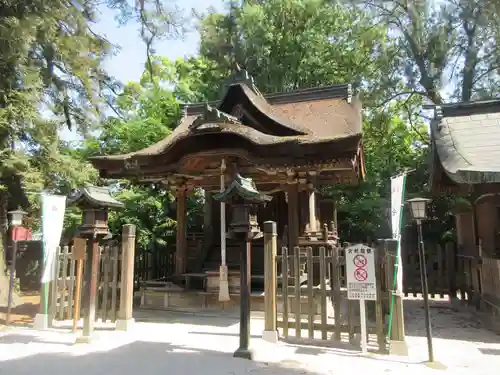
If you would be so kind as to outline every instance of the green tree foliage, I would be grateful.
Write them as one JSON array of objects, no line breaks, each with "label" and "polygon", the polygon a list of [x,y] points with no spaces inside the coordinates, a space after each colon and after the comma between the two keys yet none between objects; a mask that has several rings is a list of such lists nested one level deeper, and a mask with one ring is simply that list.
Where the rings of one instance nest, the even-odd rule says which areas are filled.
[{"label": "green tree foliage", "polygon": [[235,62],[244,67],[253,75],[260,90],[264,92],[288,91],[299,88],[341,83],[350,83],[359,88],[364,88],[365,99],[379,91],[387,75],[380,67],[391,67],[396,45],[387,38],[387,27],[353,6],[342,5],[321,0],[269,0],[258,2],[246,2],[240,7],[232,6],[229,14],[214,13],[207,16],[200,24],[201,42],[200,50],[201,55],[216,63],[223,75],[234,70]]},{"label": "green tree foliage", "polygon": [[102,69],[103,60],[113,51],[112,44],[92,30],[101,6],[108,6],[118,11],[123,22],[138,20],[141,26],[141,35],[150,48],[154,40],[176,31],[175,15],[159,0],[139,0],[132,7],[127,0],[91,1],[73,1],[9,0],[0,2],[0,239],[0,290],[3,290],[4,244],[7,225],[7,210],[22,206],[29,212],[32,225],[36,226],[39,215],[39,194],[42,189],[65,194],[75,187],[96,177],[95,172],[86,162],[74,157],[69,147],[59,140],[58,133],[62,126],[86,134],[97,127],[107,105],[112,103],[113,94],[120,85]]},{"label": "green tree foliage", "polygon": [[367,6],[380,21],[390,26],[392,34],[397,38],[400,49],[399,59],[401,68],[397,72],[405,77],[405,87],[394,87],[393,95],[421,95],[437,105],[450,98],[463,101],[492,97],[498,95],[499,67],[498,41],[495,37],[498,30],[493,26],[499,23],[491,11],[494,2],[479,0],[447,0],[438,2],[430,0],[397,0],[388,2],[380,0],[363,0],[363,5]]},{"label": "green tree foliage", "polygon": [[[152,65],[147,67],[139,82],[133,82],[126,85],[122,94],[115,99],[115,109],[119,115],[110,117],[102,124],[102,130],[98,136],[88,138],[79,153],[83,162],[88,156],[107,154],[121,154],[140,150],[166,137],[178,123],[181,117],[180,103],[206,100],[205,92],[210,93],[210,83],[215,81],[218,77],[210,77],[212,67],[202,58],[181,59],[173,61],[163,58],[151,56]],[[116,181],[113,185],[117,193],[116,198],[125,203],[125,209],[111,214],[110,227],[115,234],[119,235],[123,223],[134,223],[137,227],[138,244],[143,249],[153,245],[164,245],[173,239],[176,213],[175,198],[170,191],[160,184],[152,184],[148,186],[139,186],[130,181]],[[196,228],[199,214],[201,195],[195,194],[188,200],[188,225]]]},{"label": "green tree foliage", "polygon": [[390,216],[390,178],[397,173],[406,170],[412,170],[407,182],[407,191],[412,192],[421,192],[429,177],[426,162],[428,134],[425,125],[422,121],[418,122],[418,126],[409,127],[405,118],[401,116],[400,106],[393,104],[388,109],[374,113],[367,113],[364,120],[364,141],[365,163],[367,174],[364,182],[354,188],[342,187],[325,187],[325,193],[336,197],[340,203],[340,211],[348,214],[341,215],[340,222],[343,240],[350,241],[391,237]]}]

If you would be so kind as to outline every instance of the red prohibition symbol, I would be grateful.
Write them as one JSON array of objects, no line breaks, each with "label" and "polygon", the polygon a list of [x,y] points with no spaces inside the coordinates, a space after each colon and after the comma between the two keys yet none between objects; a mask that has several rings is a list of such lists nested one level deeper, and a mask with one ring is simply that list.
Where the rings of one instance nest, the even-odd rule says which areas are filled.
[{"label": "red prohibition symbol", "polygon": [[363,255],[357,254],[359,255],[355,255],[353,259],[353,262],[357,269],[358,268],[364,268],[367,264],[367,258]]},{"label": "red prohibition symbol", "polygon": [[357,268],[354,272],[354,276],[356,280],[362,282],[367,280],[368,274],[367,270],[363,268]]}]

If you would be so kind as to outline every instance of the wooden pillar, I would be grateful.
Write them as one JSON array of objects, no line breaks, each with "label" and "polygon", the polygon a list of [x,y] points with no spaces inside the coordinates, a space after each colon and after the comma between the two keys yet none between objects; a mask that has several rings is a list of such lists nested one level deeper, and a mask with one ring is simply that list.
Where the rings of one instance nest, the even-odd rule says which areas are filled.
[{"label": "wooden pillar", "polygon": [[448,293],[452,301],[457,298],[457,281],[458,277],[456,265],[457,263],[455,245],[451,242],[445,243],[445,252],[446,266],[448,286]]},{"label": "wooden pillar", "polygon": [[136,238],[136,226],[132,224],[125,224],[122,228],[122,251],[121,255],[122,259],[121,266],[120,304],[117,324],[116,326],[117,330],[127,331],[134,322],[133,315],[134,283],[135,242]]},{"label": "wooden pillar", "polygon": [[76,342],[84,343],[88,343],[91,341],[94,328],[96,308],[96,300],[98,276],[100,261],[100,252],[98,240],[95,236],[88,238],[87,243],[87,260],[85,276],[86,286],[86,292],[84,295],[84,303],[85,311],[82,336],[77,338]]},{"label": "wooden pillar", "polygon": [[316,227],[318,231],[321,231],[322,229],[323,224],[326,224],[327,222],[328,221],[323,221],[322,223],[321,217],[322,213],[321,212],[321,196],[317,191],[315,194],[315,200],[316,208],[315,212],[316,220]]},{"label": "wooden pillar", "polygon": [[333,205],[333,220],[335,227],[337,231],[338,234],[339,232],[338,224],[337,209],[337,202],[334,198]]},{"label": "wooden pillar", "polygon": [[288,245],[291,250],[293,247],[298,246],[299,229],[299,225],[298,194],[298,183],[292,183],[287,186],[288,208]]},{"label": "wooden pillar", "polygon": [[213,237],[214,235],[212,221],[213,199],[213,193],[205,190],[204,216],[204,224],[203,228],[204,238],[203,248],[205,255],[211,247],[213,243]]},{"label": "wooden pillar", "polygon": [[187,251],[187,244],[186,237],[187,233],[186,202],[186,191],[185,187],[178,187],[176,190],[177,216],[176,241],[176,274],[179,275],[186,273]]},{"label": "wooden pillar", "polygon": [[266,221],[264,224],[264,296],[265,323],[265,328],[263,334],[263,339],[270,342],[277,342],[278,338],[277,327],[276,323],[277,319],[276,306],[276,283],[277,285],[276,274],[277,234],[276,222],[270,221]]},{"label": "wooden pillar", "polygon": [[309,197],[308,196],[308,192],[305,190],[303,190],[298,192],[298,199],[299,221],[299,233],[304,234],[307,230],[311,229],[309,227],[309,222],[308,201]]},{"label": "wooden pillar", "polygon": [[316,223],[317,225],[316,208],[316,195],[314,187],[310,186],[308,191],[308,195],[309,201],[308,199],[309,211],[309,227],[311,232],[316,232],[318,229]]}]

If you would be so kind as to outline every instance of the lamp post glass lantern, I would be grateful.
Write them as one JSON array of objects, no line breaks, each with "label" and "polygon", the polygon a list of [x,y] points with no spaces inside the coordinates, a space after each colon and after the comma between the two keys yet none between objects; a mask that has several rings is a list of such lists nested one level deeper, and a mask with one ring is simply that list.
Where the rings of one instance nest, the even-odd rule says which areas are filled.
[{"label": "lamp post glass lantern", "polygon": [[23,217],[27,213],[19,209],[17,210],[8,212],[10,224],[10,226],[12,229],[12,247],[11,260],[10,275],[9,284],[8,299],[6,321],[6,325],[10,324],[12,301],[14,285],[17,253],[17,238],[16,227],[21,226],[23,222]]},{"label": "lamp post glass lantern", "polygon": [[8,212],[10,225],[11,227],[20,226],[22,225],[24,216],[26,215],[26,212],[23,211],[19,209],[18,210],[10,211]]},{"label": "lamp post glass lantern", "polygon": [[428,360],[430,363],[434,362],[434,358],[430,314],[430,310],[428,298],[428,288],[426,262],[422,226],[422,220],[426,220],[427,216],[426,208],[427,204],[430,200],[425,198],[414,198],[407,201],[410,206],[410,210],[413,218],[416,222],[418,231],[420,274],[421,278],[421,283],[424,306],[426,331],[428,352]]},{"label": "lamp post glass lantern", "polygon": [[410,208],[411,214],[414,220],[418,221],[425,220],[427,217],[427,205],[430,200],[426,198],[415,198],[407,201],[407,202],[410,206]]}]

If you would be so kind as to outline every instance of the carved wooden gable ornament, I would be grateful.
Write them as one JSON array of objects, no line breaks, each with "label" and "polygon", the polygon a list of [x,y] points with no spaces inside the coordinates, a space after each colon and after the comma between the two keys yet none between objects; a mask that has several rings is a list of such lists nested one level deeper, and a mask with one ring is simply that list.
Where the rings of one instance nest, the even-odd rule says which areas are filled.
[{"label": "carved wooden gable ornament", "polygon": [[241,125],[241,122],[237,118],[219,110],[205,103],[205,109],[204,113],[196,118],[189,127],[190,130],[195,132],[204,131],[216,131],[221,129],[221,124],[234,124]]}]

